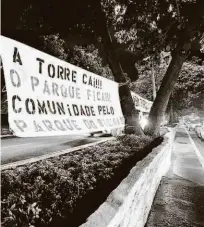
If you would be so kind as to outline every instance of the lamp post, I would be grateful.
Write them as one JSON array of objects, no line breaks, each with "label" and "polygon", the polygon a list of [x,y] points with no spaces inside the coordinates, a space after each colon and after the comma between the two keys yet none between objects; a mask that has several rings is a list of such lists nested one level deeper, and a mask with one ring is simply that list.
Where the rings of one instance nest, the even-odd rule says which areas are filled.
[{"label": "lamp post", "polygon": [[153,102],[155,100],[156,96],[156,89],[155,80],[154,69],[153,65],[154,67],[153,63],[153,59],[152,62],[152,67],[151,76],[152,82],[153,96]]}]

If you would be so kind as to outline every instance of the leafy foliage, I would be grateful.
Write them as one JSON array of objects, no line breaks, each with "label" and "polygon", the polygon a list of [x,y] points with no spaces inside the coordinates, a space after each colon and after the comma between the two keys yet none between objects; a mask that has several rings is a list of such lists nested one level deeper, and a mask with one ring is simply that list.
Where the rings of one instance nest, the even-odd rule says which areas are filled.
[{"label": "leafy foliage", "polygon": [[[179,38],[182,34],[186,27],[192,23],[196,22],[197,19],[199,21],[196,28],[202,32],[204,28],[202,23],[203,9],[204,4],[203,4],[202,0],[195,0],[167,1],[163,0],[159,1],[152,0],[144,1],[130,1],[118,0],[125,10],[124,10],[119,23],[121,30],[120,32],[129,39],[132,39],[132,41],[135,45],[134,47],[135,51],[142,51],[147,53],[145,54],[159,54],[162,50],[170,51],[174,50]],[[197,15],[193,14],[196,10]],[[201,46],[197,45],[197,49]],[[193,48],[196,46],[192,46]]]},{"label": "leafy foliage", "polygon": [[138,80],[134,83],[133,82],[130,89],[137,93],[143,97],[148,99],[149,100],[153,100],[153,96],[152,75],[154,72],[154,76],[156,88],[157,92],[159,88],[164,75],[168,67],[169,63],[171,59],[171,55],[170,52],[164,52],[162,51],[158,56],[154,57],[148,57],[137,63],[137,68],[140,76]]},{"label": "leafy foliage", "polygon": [[72,48],[68,48],[67,49],[65,40],[58,35],[60,34],[55,35],[44,36],[43,38],[44,40],[43,51],[63,60],[92,72],[109,79],[113,79],[112,73],[108,66],[103,64],[98,52],[94,45],[89,45],[85,47],[81,46],[75,46]]},{"label": "leafy foliage", "polygon": [[204,67],[203,62],[198,59],[194,58],[194,60],[190,62],[189,61],[185,63],[184,64],[180,74],[173,94],[173,98],[175,106],[175,107],[178,111],[185,110],[189,108],[195,108],[202,111],[204,110]]},{"label": "leafy foliage", "polygon": [[[173,104],[174,111],[180,114],[185,113],[189,108],[189,112],[198,112],[204,110],[204,69],[203,64],[204,64],[202,59],[197,57],[193,57],[192,59],[184,63],[178,79],[173,91],[172,97],[171,97]],[[151,60],[147,60],[149,61],[141,62],[140,66],[138,63],[138,70],[141,75],[139,79],[134,83],[132,84],[131,89],[137,93],[150,100],[152,99],[152,80],[151,75],[152,71],[150,63],[151,63]],[[154,63],[153,67],[154,67],[156,86],[158,91],[161,84],[163,77],[168,66],[168,62],[170,61],[171,56],[166,54],[161,56],[161,60]],[[162,60],[165,56],[166,60]]]},{"label": "leafy foliage", "polygon": [[61,156],[42,161],[32,164],[28,164],[24,166],[9,170],[2,171],[2,186],[1,190],[2,196],[2,222],[3,226],[17,226],[21,227],[26,226],[49,226],[55,218],[63,219],[72,214],[76,206],[77,201],[81,200],[86,194],[91,192],[99,184],[104,183],[113,177],[116,171],[120,171],[120,167],[124,161],[134,156],[138,156],[142,149],[150,143],[152,139],[149,136],[141,137],[133,135],[121,136],[117,140],[105,143]]}]

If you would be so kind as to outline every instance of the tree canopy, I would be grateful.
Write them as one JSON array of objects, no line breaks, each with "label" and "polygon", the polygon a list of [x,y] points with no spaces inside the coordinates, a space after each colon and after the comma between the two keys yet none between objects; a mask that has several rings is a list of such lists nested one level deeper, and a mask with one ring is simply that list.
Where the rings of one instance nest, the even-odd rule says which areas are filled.
[{"label": "tree canopy", "polygon": [[185,110],[194,108],[198,110],[199,111],[204,111],[204,60],[203,63],[200,59],[194,58],[192,61],[184,63],[183,67],[180,74],[173,93],[173,98],[175,109],[180,112],[185,111]]},{"label": "tree canopy", "polygon": [[[25,0],[18,2],[7,0],[2,0],[2,34],[42,50],[49,49],[50,39],[52,43],[52,52],[57,55],[83,67],[89,68],[93,71],[98,71],[102,73],[110,71],[116,81],[120,83],[126,83],[120,89],[121,102],[127,124],[134,125],[135,128],[139,127],[136,121],[133,121],[135,114],[134,105],[129,89],[131,85],[126,82],[135,82],[138,78],[138,72],[142,67],[134,67],[147,58],[151,59],[148,67],[151,67],[152,61],[156,66],[160,55],[163,51],[171,53],[171,62],[168,67],[163,78],[150,114],[149,119],[152,123],[145,131],[149,134],[157,134],[160,120],[165,111],[172,91],[184,62],[191,59],[195,55],[202,57],[200,41],[204,31],[204,4],[203,0],[141,0],[134,1],[130,0],[102,0],[98,1],[92,0],[83,1],[79,0],[74,1],[50,0],[41,1]],[[88,58],[92,58],[94,64],[87,62]],[[134,131],[141,134],[141,130]],[[102,72],[98,69],[102,67]],[[128,121],[128,118],[133,120]]]}]

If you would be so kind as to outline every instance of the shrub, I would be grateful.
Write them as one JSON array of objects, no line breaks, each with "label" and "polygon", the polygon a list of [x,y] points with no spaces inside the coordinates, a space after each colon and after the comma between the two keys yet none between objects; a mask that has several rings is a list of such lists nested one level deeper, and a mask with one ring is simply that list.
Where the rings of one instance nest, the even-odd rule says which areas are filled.
[{"label": "shrub", "polygon": [[106,182],[112,178],[124,161],[134,156],[146,146],[150,144],[151,138],[147,136],[143,137],[132,135],[119,136],[115,141],[104,142],[105,143],[61,156],[52,158],[12,169],[2,171],[2,184],[1,188],[2,196],[2,222],[3,226],[17,226],[21,227],[36,226],[50,226],[54,218],[65,218],[74,212],[77,203],[86,195],[95,189],[102,182]]}]

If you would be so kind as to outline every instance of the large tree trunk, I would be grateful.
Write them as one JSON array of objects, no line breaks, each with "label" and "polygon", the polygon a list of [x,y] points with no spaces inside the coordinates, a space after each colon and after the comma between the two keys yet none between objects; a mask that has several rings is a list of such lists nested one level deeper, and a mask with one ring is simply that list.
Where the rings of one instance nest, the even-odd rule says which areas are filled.
[{"label": "large tree trunk", "polygon": [[114,52],[110,51],[110,49],[109,48],[108,55],[108,62],[113,74],[115,81],[123,85],[119,85],[119,92],[121,104],[122,111],[125,119],[125,133],[128,134],[133,134],[142,135],[144,134],[142,129],[139,123],[139,113],[136,111],[134,103],[132,97],[131,92],[129,88],[125,77],[119,62],[118,61],[114,55]]},{"label": "large tree trunk", "polygon": [[135,108],[135,107],[131,94],[131,92],[128,86],[127,79],[124,72],[123,71],[119,61],[117,58],[113,45],[112,40],[109,29],[110,28],[106,27],[106,30],[103,35],[102,41],[102,45],[104,49],[105,56],[102,57],[105,57],[113,74],[115,81],[119,83],[119,93],[121,102],[121,106],[122,110],[125,120],[125,133],[128,134],[133,134],[142,135],[144,134],[142,129],[139,123],[139,115]]},{"label": "large tree trunk", "polygon": [[162,83],[158,92],[155,100],[151,109],[148,119],[148,124],[145,128],[145,134],[151,135],[153,136],[157,136],[159,135],[160,125],[168,103],[171,93],[178,77],[183,64],[188,55],[188,51],[185,51],[185,53],[182,53],[184,42],[180,42],[172,56],[172,59],[165,75],[162,81]]},{"label": "large tree trunk", "polygon": [[125,133],[127,134],[131,134],[142,135],[144,134],[140,124],[139,123],[139,113],[140,112],[136,111],[134,103],[132,99],[131,93],[129,87],[126,85],[119,87],[119,92],[121,101],[121,105],[124,117],[125,117]]}]

